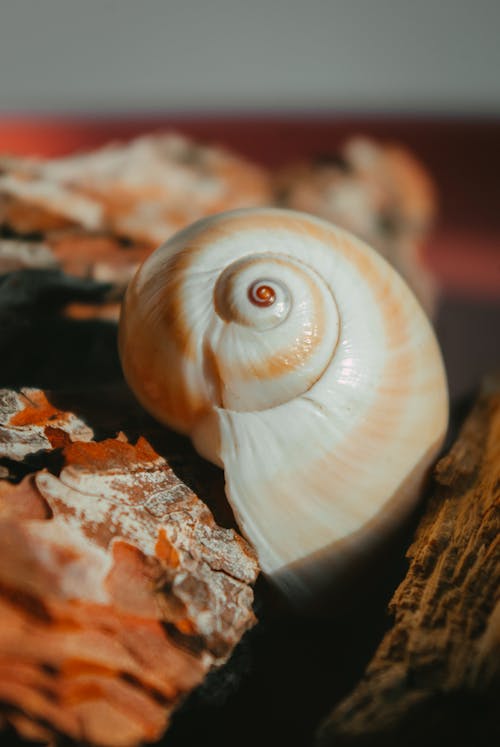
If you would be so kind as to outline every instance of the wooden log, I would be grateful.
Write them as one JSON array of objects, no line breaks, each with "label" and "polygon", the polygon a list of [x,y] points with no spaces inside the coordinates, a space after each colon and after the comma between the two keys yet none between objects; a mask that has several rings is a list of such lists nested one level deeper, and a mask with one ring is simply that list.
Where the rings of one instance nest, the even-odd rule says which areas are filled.
[{"label": "wooden log", "polygon": [[319,744],[323,746],[400,745],[492,745],[500,742],[500,387],[479,399],[450,452],[437,463],[433,492],[408,553],[409,570],[389,605],[395,622],[383,639],[359,685],[333,712],[320,731]]},{"label": "wooden log", "polygon": [[0,715],[3,725],[14,727],[25,738],[45,740],[53,734],[104,747],[127,747],[159,739],[167,726],[172,712],[212,669],[225,661],[246,630],[254,623],[252,586],[258,571],[254,552],[235,531],[217,526],[210,511],[143,437],[133,445],[123,434],[97,442],[91,430],[79,417],[56,406],[51,396],[37,390],[5,391],[0,392],[0,459],[14,470],[23,464],[28,472],[21,481],[0,480]]}]

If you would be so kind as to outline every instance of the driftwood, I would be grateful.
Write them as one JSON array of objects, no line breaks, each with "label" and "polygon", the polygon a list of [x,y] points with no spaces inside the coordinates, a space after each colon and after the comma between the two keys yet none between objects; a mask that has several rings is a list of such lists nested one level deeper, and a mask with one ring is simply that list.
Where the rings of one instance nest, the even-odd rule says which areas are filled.
[{"label": "driftwood", "polygon": [[406,576],[394,595],[390,605],[395,624],[384,637],[362,680],[353,693],[336,708],[321,730],[319,740],[321,746],[368,745],[445,745],[492,746],[500,741],[500,387],[491,393],[483,395],[471,413],[452,449],[436,466],[433,494],[408,553],[410,565]]},{"label": "driftwood", "polygon": [[56,734],[97,745],[122,747],[158,739],[167,726],[173,709],[201,682],[210,670],[224,662],[253,620],[251,586],[258,572],[254,552],[234,531],[217,526],[210,511],[143,437],[133,444],[122,434],[98,442],[84,420],[60,408],[41,390],[5,391],[0,392],[0,457],[3,470],[0,481],[0,720],[28,739],[46,740]]}]

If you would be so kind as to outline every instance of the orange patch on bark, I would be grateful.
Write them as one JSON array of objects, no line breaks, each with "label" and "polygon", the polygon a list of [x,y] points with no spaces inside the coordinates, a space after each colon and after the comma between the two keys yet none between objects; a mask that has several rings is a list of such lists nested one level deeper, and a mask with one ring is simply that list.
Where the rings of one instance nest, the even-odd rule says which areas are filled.
[{"label": "orange patch on bark", "polygon": [[3,221],[9,225],[16,231],[22,234],[35,232],[40,233],[65,229],[73,226],[74,222],[70,219],[53,212],[47,207],[26,201],[21,198],[13,198],[7,199],[4,208]]},{"label": "orange patch on bark", "polygon": [[186,635],[191,635],[196,634],[197,631],[195,626],[191,620],[187,618],[182,619],[175,622],[176,628],[182,633]]},{"label": "orange patch on bark", "polygon": [[37,425],[42,426],[47,424],[52,420],[67,420],[67,415],[52,405],[47,399],[44,393],[40,391],[31,394],[29,401],[25,408],[11,417],[9,424],[13,426],[18,426]]},{"label": "orange patch on bark", "polygon": [[145,439],[140,437],[135,445],[114,439],[108,439],[98,443],[94,442],[77,442],[69,444],[64,451],[66,465],[74,465],[96,471],[111,469],[122,469],[138,463],[149,463],[158,460],[159,456]]}]

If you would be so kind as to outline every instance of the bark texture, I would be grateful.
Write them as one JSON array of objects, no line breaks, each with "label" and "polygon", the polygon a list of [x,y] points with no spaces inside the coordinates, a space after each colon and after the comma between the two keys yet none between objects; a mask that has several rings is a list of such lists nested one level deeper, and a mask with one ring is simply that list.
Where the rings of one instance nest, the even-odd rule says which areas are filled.
[{"label": "bark texture", "polygon": [[43,391],[0,391],[0,461],[6,478],[24,464],[26,475],[18,482],[0,478],[0,715],[4,724],[14,726],[25,738],[47,740],[53,735],[65,735],[77,741],[112,747],[126,747],[158,739],[168,725],[170,715],[188,693],[201,683],[209,670],[225,661],[245,631],[254,623],[251,586],[258,572],[254,552],[233,530],[218,527],[210,511],[143,437],[131,444],[123,434],[100,441],[94,440],[92,430],[78,417],[55,406]]},{"label": "bark texture", "polygon": [[433,493],[408,553],[410,563],[407,575],[395,593],[389,607],[395,623],[385,636],[367,669],[363,679],[351,695],[337,707],[321,729],[319,740],[320,745],[448,745],[492,745],[500,742],[500,393],[498,388],[478,401],[450,452],[437,463]]}]

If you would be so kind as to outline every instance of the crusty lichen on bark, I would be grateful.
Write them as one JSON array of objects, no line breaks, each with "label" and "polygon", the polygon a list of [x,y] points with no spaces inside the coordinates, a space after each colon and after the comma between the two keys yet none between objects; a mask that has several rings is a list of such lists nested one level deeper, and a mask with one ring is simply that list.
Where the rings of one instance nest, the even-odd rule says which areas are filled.
[{"label": "crusty lichen on bark", "polygon": [[[127,747],[158,739],[168,725],[170,714],[213,668],[226,660],[246,630],[254,623],[252,587],[258,569],[254,552],[234,530],[218,527],[207,507],[142,436],[134,445],[123,434],[100,441],[94,440],[92,430],[78,417],[55,406],[47,394],[34,389],[17,392],[3,390],[0,394],[0,456],[8,464],[23,464],[29,473],[18,483],[0,479],[0,717],[29,739],[61,734],[80,742],[112,747]],[[56,449],[60,457],[40,466]]]}]

